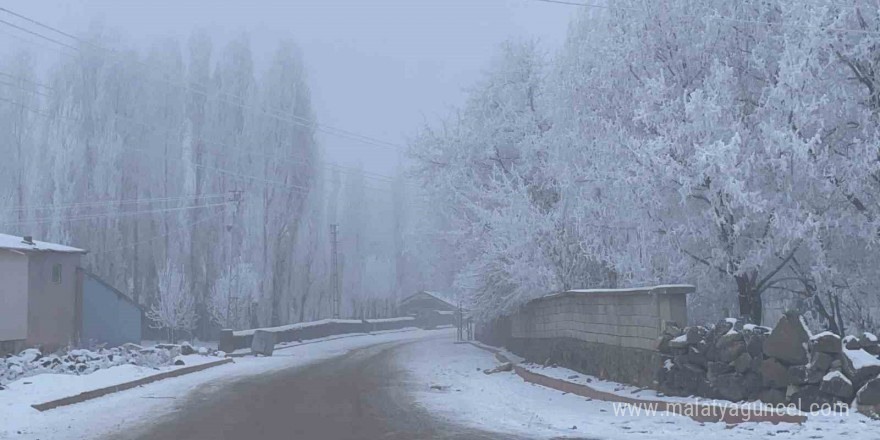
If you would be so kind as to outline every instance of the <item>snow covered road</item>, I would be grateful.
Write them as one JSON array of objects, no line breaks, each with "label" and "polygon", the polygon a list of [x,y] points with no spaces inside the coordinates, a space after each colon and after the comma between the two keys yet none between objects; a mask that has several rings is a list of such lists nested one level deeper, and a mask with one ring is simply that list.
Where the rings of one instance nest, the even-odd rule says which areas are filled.
[{"label": "snow covered road", "polygon": [[[259,416],[272,408],[261,408],[251,399],[261,399],[252,393],[247,399],[238,399],[223,412],[213,413],[205,420],[195,409],[222,406],[223,396],[231,398],[248,384],[264,383],[279,391],[273,398],[295,400],[303,396],[298,388],[285,389],[272,383],[275,378],[294,377],[300,372],[321,371],[323,365],[334,365],[340,359],[360,359],[364,357],[358,350],[370,347],[376,363],[384,357],[378,355],[382,347],[438,337],[452,339],[453,329],[431,331],[418,330],[357,336],[312,343],[276,351],[275,356],[268,358],[237,358],[234,363],[106,396],[85,402],[40,413],[29,406],[37,400],[0,390],[0,439],[31,440],[116,439],[148,438],[155,439],[241,438],[258,439],[253,422],[260,421]],[[292,438],[287,434],[295,432],[287,401],[272,402],[268,397],[260,404],[273,405],[282,417],[274,422],[285,434],[282,438]],[[241,422],[242,427],[243,437],[224,433],[216,435],[217,427],[229,427],[230,421]],[[193,423],[186,435],[152,434],[171,426],[185,426],[185,422]],[[242,411],[251,411],[254,419],[235,418]],[[332,375],[323,377],[323,382],[332,387],[335,382]],[[306,382],[316,382],[308,376],[303,376]],[[314,393],[308,399],[318,399]],[[332,438],[319,436],[306,438]],[[185,417],[195,417],[195,422]],[[304,401],[306,409],[310,402]],[[280,438],[269,436],[261,438]]]},{"label": "snow covered road", "polygon": [[[341,356],[304,366],[240,379],[219,388],[199,389],[189,395],[178,411],[157,421],[153,427],[132,437],[139,439],[179,439],[202,440],[229,439],[323,439],[329,440],[420,439],[511,439],[510,435],[495,435],[474,427],[465,427],[443,418],[438,419],[413,403],[411,398],[413,390],[429,386],[406,374],[400,358],[416,351],[414,347],[451,344],[453,332],[446,330],[422,333],[420,338],[404,338],[357,348]],[[437,363],[443,359],[432,357]]]},{"label": "snow covered road", "polygon": [[[853,440],[876,439],[880,424],[857,414],[841,416],[818,416],[801,425],[754,423],[729,426],[719,423],[701,424],[682,416],[616,414],[614,404],[581,397],[526,383],[514,373],[504,372],[487,375],[482,372],[499,365],[492,354],[469,344],[453,344],[454,329],[431,331],[422,330],[361,336],[324,341],[281,350],[270,358],[240,358],[234,363],[42,413],[23,405],[8,405],[0,413],[0,439],[177,439],[181,440],[220,439],[365,439],[659,439],[688,437],[739,440],[768,438],[813,439],[848,437]],[[575,372],[548,369],[548,375],[565,377]]]}]

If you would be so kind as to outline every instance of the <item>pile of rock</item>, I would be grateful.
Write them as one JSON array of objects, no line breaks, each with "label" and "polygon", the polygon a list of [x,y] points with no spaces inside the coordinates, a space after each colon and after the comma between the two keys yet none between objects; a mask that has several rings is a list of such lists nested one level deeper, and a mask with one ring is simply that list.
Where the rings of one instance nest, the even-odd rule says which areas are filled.
[{"label": "pile of rock", "polygon": [[800,316],[794,313],[786,313],[773,329],[747,324],[730,317],[713,326],[700,326],[681,329],[670,325],[658,341],[658,349],[664,357],[664,368],[659,368],[656,379],[659,390],[669,395],[701,397],[734,401],[757,400],[772,404],[795,404],[803,410],[818,409],[828,405],[848,405],[855,401],[862,410],[880,412],[880,345],[873,334],[865,333],[859,337],[849,336],[843,339],[829,331],[812,336]]},{"label": "pile of rock", "polygon": [[43,353],[37,348],[27,349],[18,354],[0,358],[0,386],[22,378],[42,374],[64,374],[83,375],[115,366],[127,364],[156,368],[173,364],[181,365],[178,356],[197,353],[208,355],[214,354],[205,348],[197,350],[189,344],[162,344],[147,348],[130,343],[117,347],[92,350],[80,349],[64,350],[53,353]]}]

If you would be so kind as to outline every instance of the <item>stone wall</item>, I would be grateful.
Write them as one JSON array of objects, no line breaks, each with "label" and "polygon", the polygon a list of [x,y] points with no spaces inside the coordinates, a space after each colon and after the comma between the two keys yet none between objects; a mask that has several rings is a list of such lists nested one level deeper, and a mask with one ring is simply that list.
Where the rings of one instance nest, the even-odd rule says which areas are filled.
[{"label": "stone wall", "polygon": [[756,400],[775,405],[793,405],[807,411],[838,405],[849,405],[855,398],[861,410],[874,413],[880,406],[880,346],[875,335],[869,333],[843,338],[828,331],[812,335],[797,312],[786,312],[773,328],[751,325],[729,317],[715,325],[684,328],[669,327],[660,338],[658,346],[665,366],[659,370],[656,379],[660,390],[668,395],[687,396],[695,395],[710,399],[721,399],[733,401]]},{"label": "stone wall", "polygon": [[[509,317],[509,324],[503,320],[489,326],[483,326],[478,332],[478,338],[486,343],[505,346],[512,351],[532,361],[542,363],[552,362],[598,377],[647,387],[652,385],[656,370],[662,367],[662,359],[656,348],[658,339],[667,325],[684,325],[687,321],[686,295],[695,291],[693,286],[676,285],[629,289],[572,290],[532,301],[515,314]],[[502,325],[509,326],[509,337],[502,336],[506,329]]]},{"label": "stone wall", "polygon": [[880,418],[880,340],[872,333],[843,337],[827,332],[812,334],[796,312],[784,312],[774,328],[752,325],[729,317],[714,325],[687,327],[686,295],[694,291],[692,286],[660,286],[642,289],[571,291],[534,300],[513,315],[478,325],[476,335],[478,340],[489,345],[502,346],[531,362],[547,365],[555,364],[603,379],[656,389],[663,394],[735,401],[756,400],[775,405],[793,405],[807,411],[855,404],[860,412]]}]

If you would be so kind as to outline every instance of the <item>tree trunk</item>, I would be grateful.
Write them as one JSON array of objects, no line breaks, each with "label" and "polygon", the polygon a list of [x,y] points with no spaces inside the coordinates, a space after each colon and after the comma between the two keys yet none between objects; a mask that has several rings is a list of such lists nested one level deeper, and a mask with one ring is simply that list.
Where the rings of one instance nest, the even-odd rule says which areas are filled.
[{"label": "tree trunk", "polygon": [[748,319],[750,323],[761,325],[763,316],[763,311],[761,295],[757,288],[756,282],[757,274],[753,272],[745,274],[734,276],[736,281],[738,290],[739,310],[739,316]]}]

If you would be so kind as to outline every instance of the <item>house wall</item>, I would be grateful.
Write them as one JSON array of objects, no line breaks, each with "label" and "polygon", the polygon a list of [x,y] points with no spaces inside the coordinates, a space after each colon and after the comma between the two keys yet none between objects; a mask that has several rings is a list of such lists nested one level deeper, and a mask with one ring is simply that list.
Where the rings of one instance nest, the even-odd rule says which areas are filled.
[{"label": "house wall", "polygon": [[[54,350],[76,341],[76,270],[80,261],[80,254],[45,252],[31,252],[28,261],[28,336],[26,342],[28,346],[40,345],[46,350]],[[61,264],[62,272],[61,283],[51,281],[54,264]]]},{"label": "house wall", "polygon": [[84,271],[79,271],[82,301],[80,322],[81,328],[79,335],[81,344],[89,345],[94,343],[115,346],[130,342],[140,344],[141,340],[142,311],[129,300],[123,297],[121,293]]},{"label": "house wall", "polygon": [[532,301],[506,321],[503,328],[483,328],[477,338],[499,340],[512,351],[532,361],[544,363],[548,360],[582,372],[603,378],[643,386],[652,386],[655,371],[662,365],[660,353],[655,349],[656,341],[669,321],[684,325],[687,321],[686,294],[693,292],[693,288],[677,286],[672,288],[650,288],[625,291],[617,290],[581,292],[569,292]]},{"label": "house wall", "polygon": [[[0,342],[23,341],[27,338],[28,294],[28,260],[27,256],[16,252],[0,250],[0,306]],[[8,351],[16,351],[19,347],[13,347],[10,342]],[[6,351],[1,347],[0,351]]]}]

